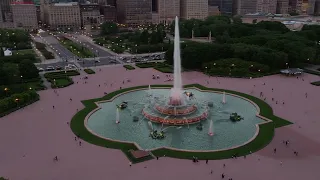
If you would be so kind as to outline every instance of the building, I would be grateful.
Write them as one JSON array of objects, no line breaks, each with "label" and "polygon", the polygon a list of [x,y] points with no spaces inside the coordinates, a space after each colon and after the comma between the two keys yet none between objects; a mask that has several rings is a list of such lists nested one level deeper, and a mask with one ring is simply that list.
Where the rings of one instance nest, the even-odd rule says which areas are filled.
[{"label": "building", "polygon": [[289,0],[278,0],[277,3],[277,8],[276,13],[279,14],[288,14],[289,6]]},{"label": "building", "polygon": [[104,21],[118,22],[117,21],[117,11],[115,6],[107,5],[102,6],[103,10],[102,8],[102,14],[104,17]]},{"label": "building", "polygon": [[3,23],[4,21],[1,8],[1,4],[0,6],[0,23]]},{"label": "building", "polygon": [[210,6],[209,4],[208,9],[208,16],[216,16],[221,14],[218,6]]},{"label": "building", "polygon": [[302,2],[304,1],[300,0],[289,0],[289,4],[288,11],[290,13],[294,12],[299,13],[301,13],[302,9]]},{"label": "building", "polygon": [[47,11],[45,14],[45,22],[49,23],[47,27],[50,29],[61,30],[67,31],[68,30],[77,30],[81,28],[81,19],[80,8],[77,2],[72,2],[70,3],[50,3],[46,5],[45,10]]},{"label": "building", "polygon": [[236,1],[234,9],[235,9],[234,14],[241,15],[249,14],[252,13],[256,13],[257,11],[257,6],[258,0],[240,0]]},{"label": "building", "polygon": [[182,20],[183,19],[205,19],[208,15],[208,0],[181,0],[180,6],[181,8],[180,12]]},{"label": "building", "polygon": [[33,29],[37,29],[38,27],[37,13],[37,9],[34,3],[32,2],[12,2],[11,5],[12,15],[13,21],[16,27],[30,30]]},{"label": "building", "polygon": [[160,22],[161,23],[168,23],[168,24],[174,21],[175,17],[178,16],[179,18],[180,14],[180,0],[158,0],[154,3],[158,3],[157,4],[155,7],[156,11],[157,9],[158,18]]},{"label": "building", "polygon": [[121,23],[130,25],[135,26],[143,24],[147,24],[152,22],[152,0],[117,0],[117,19],[119,23]]},{"label": "building", "polygon": [[[232,15],[233,13],[233,7],[234,3],[233,0],[208,0],[208,5],[212,7],[219,7],[218,8],[219,12],[222,14],[228,15]],[[210,9],[213,10],[212,8]]]},{"label": "building", "polygon": [[10,4],[16,0],[0,0],[0,4],[1,10],[2,16],[1,14],[3,22],[12,22],[12,13]]},{"label": "building", "polygon": [[82,4],[80,5],[81,21],[81,25],[82,27],[91,26],[97,27],[98,26],[103,22],[103,17],[100,13],[100,5],[98,4]]},{"label": "building", "polygon": [[320,15],[320,0],[317,0],[315,4],[315,15]]},{"label": "building", "polygon": [[277,2],[277,0],[258,0],[257,3],[257,8],[256,12],[261,13],[269,13],[276,14]]}]

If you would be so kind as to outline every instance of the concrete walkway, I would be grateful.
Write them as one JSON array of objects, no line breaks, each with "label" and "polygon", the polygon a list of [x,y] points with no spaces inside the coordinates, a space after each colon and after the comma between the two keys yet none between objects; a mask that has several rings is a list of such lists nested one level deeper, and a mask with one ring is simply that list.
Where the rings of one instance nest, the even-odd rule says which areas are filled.
[{"label": "concrete walkway", "polygon": [[51,83],[47,81],[48,80],[44,77],[44,73],[39,73],[39,75],[43,81],[43,85],[48,89],[51,89]]},{"label": "concrete walkway", "polygon": [[[121,151],[97,146],[83,142],[79,147],[79,140],[74,140],[74,135],[68,124],[77,111],[83,108],[81,101],[104,96],[104,92],[111,92],[123,88],[142,85],[155,84],[169,84],[173,82],[164,82],[166,75],[150,68],[144,69],[138,69],[127,71],[122,66],[112,66],[101,70],[89,76],[88,83],[83,83],[83,75],[72,77],[76,83],[66,88],[58,89],[59,96],[51,89],[39,92],[41,100],[33,104],[0,119],[0,175],[11,180],[86,180],[90,179],[99,180],[143,180],[147,179],[158,180],[194,180],[198,179],[205,180],[212,180],[221,179],[221,173],[225,174],[225,179],[232,178],[236,180],[319,180],[320,174],[319,168],[320,162],[320,124],[319,87],[314,86],[309,83],[317,80],[318,76],[307,74],[302,75],[299,79],[277,75],[254,79],[240,79],[216,77],[209,77],[197,72],[183,72],[182,78],[184,84],[198,83],[210,87],[234,90],[258,97],[261,91],[267,99],[267,103],[273,108],[275,115],[293,121],[292,125],[276,129],[273,141],[265,148],[244,158],[211,161],[207,164],[203,161],[194,164],[191,160],[176,159],[164,157],[129,166],[129,161]],[[153,73],[159,75],[160,79],[152,80]],[[123,80],[128,78],[132,81],[122,85]],[[289,147],[282,143],[286,140],[290,141]],[[55,156],[59,158],[58,162],[52,161]],[[295,156],[293,151],[298,151],[299,155]],[[272,98],[281,103],[276,103]],[[277,152],[272,152],[275,147]],[[309,94],[307,99],[305,93]]]}]

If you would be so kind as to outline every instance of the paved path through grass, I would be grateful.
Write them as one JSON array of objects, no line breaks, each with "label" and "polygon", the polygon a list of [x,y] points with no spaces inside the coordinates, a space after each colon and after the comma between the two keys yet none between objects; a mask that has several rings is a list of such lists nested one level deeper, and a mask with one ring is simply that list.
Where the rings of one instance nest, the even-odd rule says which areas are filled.
[{"label": "paved path through grass", "polygon": [[[232,178],[236,180],[319,180],[320,174],[319,168],[320,162],[320,104],[319,87],[313,86],[309,83],[318,80],[316,76],[305,74],[299,79],[277,75],[256,79],[209,78],[199,72],[189,72],[183,73],[183,82],[187,84],[198,83],[210,87],[230,89],[250,94],[253,90],[253,96],[258,96],[261,91],[265,94],[268,103],[274,108],[275,114],[291,121],[296,124],[276,129],[274,140],[264,149],[245,158],[211,161],[207,164],[203,161],[195,164],[190,160],[184,160],[162,157],[158,160],[153,160],[137,164],[129,168],[128,160],[121,151],[99,147],[83,142],[81,148],[67,124],[77,110],[83,107],[80,101],[103,96],[104,92],[112,92],[121,86],[126,87],[151,84],[164,84],[165,75],[153,69],[139,69],[127,71],[123,67],[116,66],[103,69],[90,76],[86,85],[81,79],[84,75],[73,77],[75,84],[69,87],[58,90],[59,96],[55,94],[53,89],[46,90],[40,92],[41,100],[25,108],[0,119],[0,176],[8,177],[12,180],[53,180],[57,179],[66,180],[143,180],[147,179],[158,180],[206,180],[221,179],[222,172],[226,175],[225,179]],[[161,75],[159,80],[152,80],[152,74]],[[130,78],[131,82],[123,85],[122,81],[126,78]],[[291,144],[287,147],[283,144],[283,140],[289,140]],[[58,156],[59,162],[53,162],[53,156]],[[294,150],[299,152],[298,158],[293,154]],[[273,153],[273,148],[277,148],[277,154]],[[270,101],[272,97],[279,102]],[[309,98],[304,98],[307,91]],[[212,169],[214,174],[209,174]],[[227,165],[223,169],[223,164]],[[71,103],[69,98],[73,99]]]}]

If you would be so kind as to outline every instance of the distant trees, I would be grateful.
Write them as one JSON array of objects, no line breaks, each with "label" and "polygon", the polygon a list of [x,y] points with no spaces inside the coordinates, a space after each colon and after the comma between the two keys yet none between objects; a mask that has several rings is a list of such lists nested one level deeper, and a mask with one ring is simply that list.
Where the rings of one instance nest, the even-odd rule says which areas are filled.
[{"label": "distant trees", "polygon": [[101,30],[101,35],[106,35],[115,34],[119,32],[119,29],[116,23],[110,22],[105,22],[100,26]]},{"label": "distant trees", "polygon": [[[203,69],[206,64],[207,72],[212,64],[220,62],[234,62],[234,65],[246,63],[244,62],[256,63],[254,67],[259,67],[259,72],[274,71],[287,67],[285,63],[289,63],[290,67],[299,66],[303,63],[309,63],[320,64],[320,26],[310,25],[305,25],[301,31],[293,32],[289,30],[286,26],[279,22],[262,21],[255,24],[243,24],[238,17],[231,18],[226,16],[217,16],[213,17],[208,17],[205,21],[190,19],[192,20],[182,20],[180,23],[180,33],[181,37],[191,37],[192,29],[195,36],[207,37],[211,30],[214,41],[213,43],[205,43],[187,42],[181,44],[182,66],[188,69]],[[171,46],[166,53],[166,58],[169,63],[173,63],[173,46]],[[215,70],[221,72],[221,67],[215,66]],[[248,68],[244,68],[238,71],[243,71]],[[241,74],[251,74],[247,72]],[[244,61],[243,63],[239,61]]]}]

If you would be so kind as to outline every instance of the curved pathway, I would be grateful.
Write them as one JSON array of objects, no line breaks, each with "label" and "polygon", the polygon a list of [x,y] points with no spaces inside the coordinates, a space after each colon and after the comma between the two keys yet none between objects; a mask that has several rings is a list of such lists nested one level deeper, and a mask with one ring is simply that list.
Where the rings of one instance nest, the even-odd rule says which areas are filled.
[{"label": "curved pathway", "polygon": [[[74,136],[68,124],[74,114],[84,106],[79,101],[103,96],[104,92],[111,92],[122,87],[153,84],[164,84],[165,75],[153,69],[139,69],[127,71],[122,67],[109,67],[90,75],[86,85],[80,78],[84,75],[74,77],[75,85],[62,89],[58,89],[58,95],[51,89],[40,92],[41,100],[25,108],[0,119],[0,175],[15,180],[83,180],[92,179],[96,180],[115,179],[123,180],[148,179],[159,180],[166,179],[170,180],[181,179],[185,180],[204,179],[220,179],[222,172],[226,175],[225,179],[233,178],[235,180],[299,180],[303,179],[312,180],[318,180],[320,176],[318,169],[320,162],[320,118],[320,103],[319,87],[313,86],[309,83],[318,80],[316,76],[305,74],[299,79],[277,75],[254,79],[241,79],[208,77],[198,72],[191,72],[183,73],[184,84],[198,83],[210,87],[230,89],[258,96],[262,91],[267,98],[267,102],[274,108],[275,114],[291,121],[296,124],[276,129],[274,140],[264,149],[244,158],[210,161],[208,165],[203,161],[195,164],[190,160],[184,160],[162,157],[158,160],[152,160],[130,166],[128,160],[121,151],[99,147],[83,142],[79,147],[79,141],[74,141]],[[160,75],[160,79],[152,80],[152,74]],[[289,146],[283,145],[283,140],[290,140]],[[125,78],[130,78],[130,83],[122,83]],[[52,161],[55,156],[59,158],[58,162]],[[299,151],[299,156],[295,156],[293,151]],[[272,153],[274,148],[278,148],[276,154]],[[305,93],[309,94],[307,99]],[[275,98],[274,102],[270,98]]]}]

